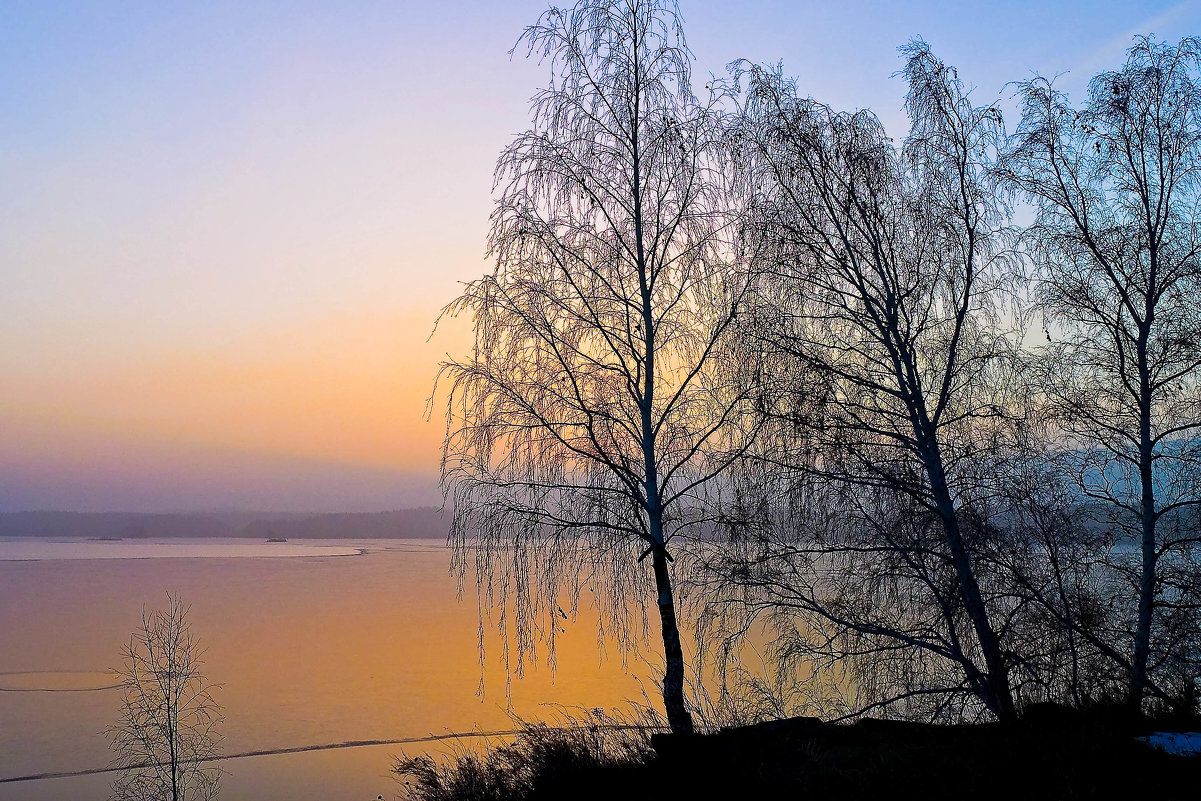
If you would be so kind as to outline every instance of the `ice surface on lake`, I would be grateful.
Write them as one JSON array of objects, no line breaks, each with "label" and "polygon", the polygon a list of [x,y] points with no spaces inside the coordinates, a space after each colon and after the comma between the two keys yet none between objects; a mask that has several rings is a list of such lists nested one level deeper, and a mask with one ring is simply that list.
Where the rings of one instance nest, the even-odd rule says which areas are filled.
[{"label": "ice surface on lake", "polygon": [[268,542],[260,540],[228,538],[198,539],[158,539],[116,540],[13,538],[0,540],[0,561],[65,560],[160,558],[285,557],[358,555],[362,550],[349,544],[316,544],[309,542]]},{"label": "ice surface on lake", "polygon": [[[173,591],[190,607],[189,619],[204,651],[203,666],[225,715],[223,751],[228,754],[513,727],[509,711],[530,720],[555,719],[560,711],[597,706],[616,711],[645,692],[638,675],[661,675],[662,667],[648,665],[637,675],[625,674],[614,646],[602,665],[597,651],[595,612],[585,607],[578,621],[560,621],[555,673],[541,659],[507,691],[500,637],[487,627],[486,696],[476,695],[481,677],[474,575],[468,575],[462,603],[447,547],[439,540],[332,540],[140,539],[93,541],[0,540],[0,779],[105,767],[114,758],[103,731],[117,720],[121,695],[106,671],[117,666],[144,610],[159,610]],[[351,748],[222,760],[221,801],[368,799],[396,794],[391,754],[442,753],[443,744]],[[53,801],[107,798],[111,773],[0,784],[2,801]]]}]

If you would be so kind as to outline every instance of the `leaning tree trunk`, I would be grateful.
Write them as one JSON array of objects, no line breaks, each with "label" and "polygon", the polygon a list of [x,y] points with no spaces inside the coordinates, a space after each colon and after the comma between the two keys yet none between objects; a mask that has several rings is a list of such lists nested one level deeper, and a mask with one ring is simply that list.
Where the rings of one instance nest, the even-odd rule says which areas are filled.
[{"label": "leaning tree trunk", "polygon": [[1003,653],[996,633],[992,627],[961,531],[957,512],[948,487],[940,456],[935,452],[927,461],[927,469],[935,502],[942,521],[945,539],[957,577],[965,609],[972,624],[985,662],[982,691],[983,699],[991,711],[1002,721],[1016,719],[1016,710]]},{"label": "leaning tree trunk", "polygon": [[665,661],[665,673],[663,683],[663,697],[668,723],[673,733],[689,734],[694,731],[693,720],[684,702],[684,663],[680,635],[676,617],[674,598],[667,561],[667,553],[662,544],[661,520],[656,522],[652,517],[652,534],[657,542],[652,546],[653,564],[657,594],[657,603],[661,619]]},{"label": "leaning tree trunk", "polygon": [[659,612],[661,618],[665,660],[663,695],[668,723],[673,733],[688,734],[694,731],[693,722],[684,702],[684,664],[663,532],[663,510],[659,493],[656,439],[658,434],[652,420],[656,385],[656,327],[654,319],[650,277],[644,243],[640,156],[638,128],[638,107],[635,103],[635,116],[632,131],[632,159],[635,255],[641,305],[643,358],[642,393],[639,404],[645,476],[644,489]]}]

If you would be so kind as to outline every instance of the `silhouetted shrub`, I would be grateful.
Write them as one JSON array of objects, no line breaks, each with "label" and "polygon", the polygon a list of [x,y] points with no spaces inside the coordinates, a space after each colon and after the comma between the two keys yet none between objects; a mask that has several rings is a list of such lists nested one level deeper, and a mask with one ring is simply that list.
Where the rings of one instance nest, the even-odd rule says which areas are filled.
[{"label": "silhouetted shrub", "polygon": [[663,727],[649,712],[639,712],[626,719],[609,718],[597,709],[580,718],[566,716],[561,725],[524,724],[514,741],[482,752],[461,751],[445,762],[426,755],[411,757],[401,754],[392,771],[404,783],[405,797],[414,801],[525,801],[540,799],[598,796],[628,786],[629,775],[655,757],[649,738],[650,733]]}]

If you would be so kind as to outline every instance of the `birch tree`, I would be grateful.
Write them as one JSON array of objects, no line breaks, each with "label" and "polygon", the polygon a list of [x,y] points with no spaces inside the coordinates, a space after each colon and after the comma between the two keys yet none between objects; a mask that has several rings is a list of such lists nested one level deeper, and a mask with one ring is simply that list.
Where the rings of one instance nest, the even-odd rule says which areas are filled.
[{"label": "birch tree", "polygon": [[[1048,320],[1047,342],[1041,357],[1040,384],[1048,409],[1062,430],[1062,456],[1083,494],[1102,508],[1101,521],[1114,532],[1112,565],[1126,577],[1133,602],[1129,628],[1096,643],[1126,671],[1130,704],[1138,707],[1148,690],[1162,697],[1165,691],[1152,677],[1157,673],[1187,682],[1195,675],[1198,606],[1197,511],[1201,501],[1201,232],[1198,222],[1201,143],[1201,41],[1189,38],[1173,46],[1144,37],[1136,39],[1123,68],[1094,76],[1084,106],[1077,108],[1044,77],[1020,85],[1023,116],[1007,161],[1012,180],[1034,201],[1038,216],[1027,234],[1039,269],[1038,306]],[[1178,670],[1191,651],[1194,669]]]},{"label": "birch tree", "polygon": [[143,612],[141,624],[123,651],[124,664],[115,671],[122,691],[120,721],[107,730],[116,758],[113,766],[121,770],[112,790],[115,801],[205,801],[216,797],[220,769],[209,762],[217,755],[222,714],[211,694],[212,685],[202,673],[201,650],[187,619],[187,609],[176,595],[170,595],[167,611]]},{"label": "birch tree", "polygon": [[639,615],[630,605],[650,595],[658,609],[665,663],[663,699],[671,730],[686,733],[694,727],[683,696],[685,665],[673,587],[672,550],[687,539],[707,488],[754,438],[747,389],[736,382],[726,341],[746,296],[751,274],[739,270],[738,226],[724,167],[722,132],[715,96],[701,103],[690,88],[690,60],[675,3],[668,0],[584,0],[569,10],[551,9],[525,31],[518,45],[551,64],[551,82],[532,98],[533,126],[503,151],[496,169],[497,200],[488,244],[494,271],[468,284],[443,315],[470,315],[476,342],[469,356],[444,363],[439,379],[450,384],[441,480],[453,511],[452,540],[460,572],[473,557],[480,598],[499,613],[499,627],[514,632],[515,653],[505,639],[505,661],[518,673],[544,643],[552,661],[559,618],[575,611],[583,586],[595,591],[601,610],[602,638],[628,645],[639,636]]},{"label": "birch tree", "polygon": [[804,96],[776,69],[752,68],[741,75],[748,82],[742,136],[761,197],[758,229],[769,261],[755,321],[743,329],[766,357],[764,408],[781,423],[776,449],[766,451],[771,473],[801,472],[804,492],[841,511],[790,542],[771,542],[729,573],[747,590],[768,592],[763,604],[809,615],[816,631],[841,631],[846,653],[871,654],[907,666],[936,663],[898,698],[932,693],[973,697],[999,719],[1016,715],[1010,676],[1012,658],[1004,649],[1006,601],[983,585],[991,530],[978,510],[1015,409],[1009,377],[1016,345],[1000,328],[999,304],[1009,271],[1001,236],[1007,210],[993,173],[1004,135],[1000,113],[992,106],[974,107],[953,68],[943,65],[920,40],[903,48],[911,132],[898,149],[871,112],[842,113]]}]

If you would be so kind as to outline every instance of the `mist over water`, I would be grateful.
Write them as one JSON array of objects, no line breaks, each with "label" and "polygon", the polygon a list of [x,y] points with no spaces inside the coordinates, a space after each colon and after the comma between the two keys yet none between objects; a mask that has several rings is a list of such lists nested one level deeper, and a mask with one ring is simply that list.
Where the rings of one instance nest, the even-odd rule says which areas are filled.
[{"label": "mist over water", "polygon": [[[488,629],[484,697],[475,695],[481,677],[474,587],[467,587],[461,604],[445,546],[434,540],[350,540],[277,543],[178,540],[167,543],[0,542],[0,778],[106,767],[112,758],[103,729],[116,721],[120,697],[106,671],[117,664],[121,648],[140,621],[141,610],[165,607],[167,591],[176,592],[189,607],[192,628],[205,650],[205,674],[220,686],[214,693],[225,714],[223,754],[512,727],[499,639]],[[220,796],[226,801],[272,798],[307,799],[394,797],[398,789],[389,773],[392,753],[448,750],[451,746],[434,745],[378,746],[224,760]],[[543,666],[512,682],[511,713],[527,719],[555,718],[560,707],[617,707],[643,696],[642,676],[653,698],[655,669],[638,662],[625,674],[615,653],[600,663],[594,621],[587,609],[560,634],[557,673]],[[113,774],[1,784],[0,797],[16,800],[106,797]],[[143,557],[114,556],[133,548]]]}]

